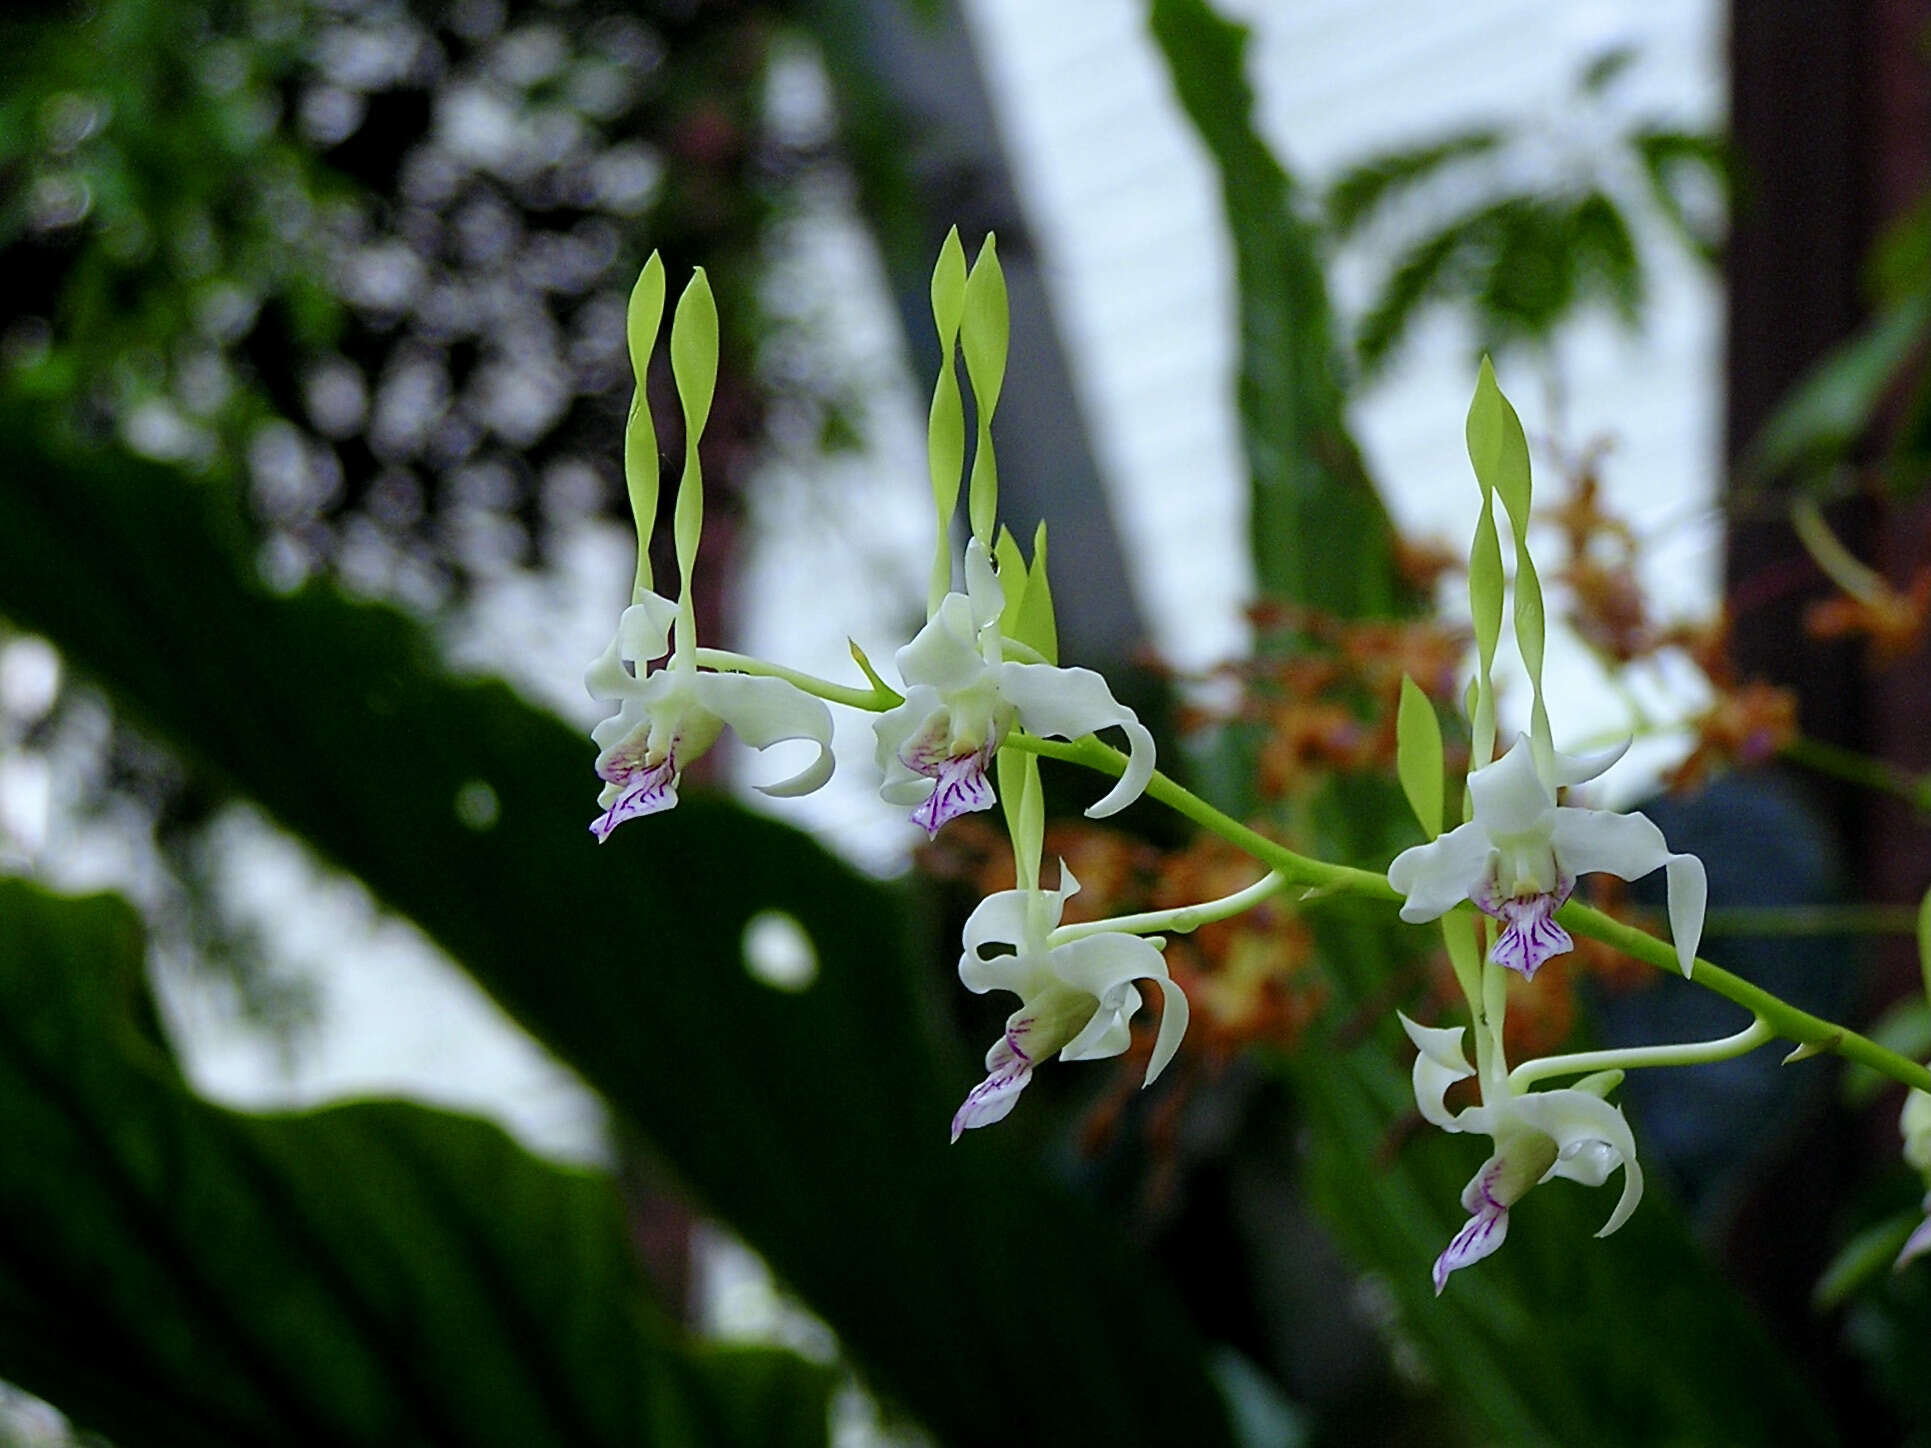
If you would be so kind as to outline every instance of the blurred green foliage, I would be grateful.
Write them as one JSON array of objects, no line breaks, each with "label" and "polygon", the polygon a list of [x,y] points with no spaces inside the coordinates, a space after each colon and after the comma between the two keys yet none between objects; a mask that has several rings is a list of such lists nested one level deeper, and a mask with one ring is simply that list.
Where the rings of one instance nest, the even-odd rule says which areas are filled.
[{"label": "blurred green foliage", "polygon": [[[474,451],[391,458],[315,427],[302,368],[343,359],[376,391],[396,344],[428,345],[418,297],[359,305],[338,283],[327,218],[371,250],[407,237],[395,158],[300,136],[289,121],[355,91],[415,144],[433,133],[431,88],[406,80],[322,85],[282,6],[235,10],[102,0],[85,49],[65,30],[13,29],[25,83],[0,96],[0,251],[36,261],[37,308],[7,333],[0,429],[0,614],[45,636],[128,717],[187,762],[204,800],[249,799],[424,930],[610,1103],[697,1204],[741,1234],[835,1331],[866,1382],[944,1440],[1215,1444],[1233,1439],[1216,1382],[1238,1381],[1242,1418],[1322,1441],[1820,1443],[1833,1432],[1802,1376],[1701,1252],[1661,1188],[1609,1243],[1591,1194],[1552,1187],[1521,1208],[1508,1251],[1437,1301],[1426,1266],[1454,1230],[1472,1143],[1415,1134],[1403,1052],[1388,1009],[1422,992],[1414,937],[1378,913],[1310,906],[1336,1001],[1303,1050],[1249,1063],[1283,1129],[1265,1143],[1349,1258],[1303,1300],[1261,1301],[1290,1242],[1205,1207],[1183,1229],[1224,1255],[1172,1284],[1096,1171],[1070,1190],[1063,1111],[947,1146],[943,1130],[973,1068],[937,997],[949,955],[921,897],[856,876],[795,832],[696,792],[671,816],[594,848],[588,742],[497,684],[457,679],[420,623],[317,583],[277,596],[255,577],[259,543],[280,528],[327,556],[309,523],[377,501],[404,462],[435,497]],[[542,1165],[481,1124],[393,1104],[257,1119],[199,1103],[168,1059],[139,980],[140,932],[125,906],[0,886],[0,1101],[15,1147],[0,1178],[0,1369],[125,1443],[284,1442],[294,1419],[328,1442],[821,1442],[829,1375],[780,1352],[722,1352],[673,1327],[637,1282],[608,1180]],[[1240,404],[1258,576],[1273,600],[1335,617],[1389,617],[1418,606],[1344,413],[1350,366],[1324,274],[1322,229],[1253,127],[1242,32],[1198,0],[1152,0],[1150,22],[1180,102],[1218,167],[1240,280]],[[563,61],[503,76],[549,13],[514,11],[470,43],[437,20],[450,76],[508,88],[515,116],[637,124],[665,173],[612,248],[569,295],[588,309],[652,237],[686,260],[735,260],[725,317],[748,315],[772,200],[755,94],[780,6],[652,6],[642,94],[592,103],[607,69],[577,31]],[[1717,244],[1696,196],[1721,182],[1722,149],[1705,137],[1640,124],[1618,138],[1643,185],[1496,193],[1423,229],[1397,261],[1352,346],[1364,370],[1383,366],[1426,306],[1469,305],[1487,343],[1540,346],[1588,306],[1641,315],[1643,208],[1705,255]],[[515,177],[475,164],[431,219],[427,286],[509,271],[537,234],[585,236],[559,167]],[[1381,1352],[1372,1402],[1321,1415],[1268,1412],[1247,1359],[1269,1366],[1317,1309],[1364,1319]],[[1502,126],[1371,159],[1328,193],[1327,237],[1352,238],[1513,143]],[[1413,837],[1392,781],[1333,789],[1292,822],[1329,857],[1378,866]],[[342,492],[265,512],[234,463],[267,418],[333,458]],[[211,348],[232,371],[194,446],[147,445],[187,467],[154,467],[103,443],[164,393],[177,403]],[[614,466],[624,399],[599,401],[588,366],[581,414],[516,449],[513,512],[541,514],[535,459],[597,449]],[[768,909],[793,916],[817,949],[819,977],[800,993],[771,991],[743,970],[743,930]],[[530,225],[506,260],[469,257],[453,220],[455,195],[560,223]],[[1856,1329],[1909,1397],[1910,1286],[1860,1311]],[[736,442],[756,438],[770,380],[741,340]],[[458,388],[489,345],[475,329],[447,341]],[[497,803],[485,824],[457,808],[482,785]],[[1584,97],[1613,84],[1615,60],[1582,77]],[[394,527],[429,536],[434,500]]]},{"label": "blurred green foliage", "polygon": [[1619,79],[1639,58],[1634,50],[1618,47],[1584,65],[1561,111],[1468,131],[1373,155],[1343,170],[1325,195],[1325,230],[1330,246],[1342,253],[1371,237],[1392,254],[1362,311],[1353,336],[1353,354],[1365,379],[1385,371],[1423,314],[1433,307],[1465,312],[1473,332],[1473,354],[1546,350],[1561,330],[1592,310],[1605,311],[1632,331],[1641,324],[1646,290],[1646,242],[1673,241],[1707,264],[1720,256],[1729,190],[1728,152],[1719,137],[1622,114],[1611,104]]}]

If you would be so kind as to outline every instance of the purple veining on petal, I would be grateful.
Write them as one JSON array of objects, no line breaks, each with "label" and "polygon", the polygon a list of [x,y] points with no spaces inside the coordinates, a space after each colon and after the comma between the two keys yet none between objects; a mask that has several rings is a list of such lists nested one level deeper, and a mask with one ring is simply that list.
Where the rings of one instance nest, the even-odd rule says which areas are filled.
[{"label": "purple veining on petal", "polygon": [[997,802],[986,772],[991,753],[990,749],[982,749],[966,754],[946,757],[928,768],[907,758],[907,766],[936,779],[936,785],[931,795],[913,811],[911,818],[933,837],[946,822],[962,814],[991,808]]},{"label": "purple veining on petal", "polygon": [[617,826],[627,820],[668,810],[678,803],[675,757],[673,753],[655,766],[645,767],[614,758],[599,771],[603,776],[622,790],[604,814],[588,827],[601,843],[606,841]]},{"label": "purple veining on petal", "polygon": [[992,1052],[989,1075],[969,1093],[951,1121],[951,1141],[956,1144],[965,1130],[995,1123],[1010,1113],[1019,1094],[1029,1082],[1034,1062],[1016,1043],[1015,1035],[1032,1024],[1030,1017],[1009,1028]]},{"label": "purple veining on petal", "polygon": [[1464,1206],[1470,1206],[1472,1216],[1434,1263],[1432,1274],[1436,1295],[1442,1294],[1450,1273],[1491,1255],[1505,1240],[1508,1221],[1508,1208],[1494,1197],[1490,1190],[1491,1183],[1501,1172],[1500,1162],[1494,1162],[1478,1177],[1476,1187],[1477,1201],[1471,1206],[1465,1193]]},{"label": "purple veining on petal", "polygon": [[1492,962],[1531,978],[1545,961],[1573,949],[1573,938],[1551,918],[1573,891],[1573,878],[1561,876],[1553,893],[1499,899],[1490,890],[1478,890],[1472,900],[1478,908],[1505,924],[1490,953]]}]

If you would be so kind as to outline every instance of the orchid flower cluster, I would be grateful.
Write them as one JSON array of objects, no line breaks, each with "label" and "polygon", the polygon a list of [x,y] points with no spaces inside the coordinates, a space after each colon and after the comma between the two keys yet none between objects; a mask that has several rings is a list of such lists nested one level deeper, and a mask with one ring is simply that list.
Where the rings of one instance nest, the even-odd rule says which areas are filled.
[{"label": "orchid flower cluster", "polygon": [[[758,750],[800,740],[816,749],[808,765],[763,791],[789,797],[819,789],[834,772],[830,704],[871,712],[881,796],[933,835],[962,814],[1001,807],[1014,855],[1016,886],[981,901],[964,926],[958,978],[973,993],[1006,992],[1019,1000],[951,1122],[951,1139],[1006,1118],[1041,1063],[1112,1058],[1128,1051],[1147,982],[1162,998],[1143,1081],[1150,1086],[1177,1054],[1190,1010],[1162,955],[1166,935],[1231,917],[1295,886],[1310,900],[1341,891],[1396,903],[1409,923],[1437,922],[1469,1015],[1467,1025],[1425,1025],[1397,1013],[1414,1051],[1412,1090],[1422,1119],[1448,1132],[1489,1137],[1492,1147],[1460,1198],[1469,1218],[1434,1262],[1435,1287],[1503,1245],[1511,1209],[1534,1186],[1555,1176],[1598,1187],[1620,1171],[1620,1194],[1599,1235],[1615,1232],[1638,1206],[1644,1185],[1632,1127],[1610,1098],[1628,1069],[1725,1059],[1784,1035],[1799,1042],[1792,1059],[1831,1049],[1914,1087],[1903,1121],[1907,1159],[1931,1177],[1931,1073],[1856,1034],[1810,1017],[1696,957],[1708,893],[1702,862],[1672,849],[1649,818],[1571,804],[1562,793],[1602,776],[1627,744],[1579,758],[1556,750],[1543,693],[1544,603],[1529,545],[1531,470],[1524,429],[1484,361],[1467,423],[1468,450],[1482,497],[1467,572],[1477,657],[1466,701],[1470,756],[1459,822],[1445,830],[1446,758],[1436,706],[1407,679],[1396,718],[1400,783],[1426,838],[1377,873],[1304,857],[1242,825],[1156,771],[1154,738],[1095,671],[1060,665],[1043,524],[1027,553],[997,519],[997,463],[991,435],[1008,357],[1007,298],[991,236],[969,269],[956,230],[942,247],[929,294],[942,355],[928,421],[928,467],[937,525],[924,624],[893,656],[895,686],[852,644],[864,686],[838,684],[749,656],[698,645],[691,584],[704,510],[699,448],[719,364],[717,312],[701,268],[679,298],[669,334],[670,365],[683,413],[684,459],[672,520],[679,587],[675,602],[655,589],[650,551],[659,498],[659,453],[645,386],[667,299],[663,266],[653,255],[629,299],[628,337],[637,390],[624,437],[625,478],[639,539],[632,595],[610,643],[585,674],[589,692],[617,707],[593,732],[602,811],[589,827],[602,843],[624,822],[673,808],[682,775],[729,727]],[[1079,885],[1061,861],[1056,885],[1045,884],[1041,757],[1081,764],[1116,778],[1086,814],[1108,817],[1148,794],[1243,848],[1263,871],[1250,886],[1215,901],[1088,922],[1062,918]],[[1747,1027],[1721,1040],[1550,1056],[1509,1067],[1502,1033],[1509,983],[1573,948],[1572,928],[1722,993],[1752,1013]],[[1580,876],[1600,871],[1629,881],[1662,869],[1667,883],[1669,945],[1570,899]],[[1511,593],[1513,636],[1531,691],[1529,729],[1499,748],[1494,668]],[[977,422],[969,472],[961,357]],[[1476,1099],[1451,1111],[1448,1092],[1472,1077]],[[1899,1260],[1931,1252],[1929,1219]],[[1513,570],[1505,569],[1498,502],[1513,542]],[[962,488],[967,522],[961,547],[952,538]],[[1124,753],[1096,737],[1117,730]]]}]

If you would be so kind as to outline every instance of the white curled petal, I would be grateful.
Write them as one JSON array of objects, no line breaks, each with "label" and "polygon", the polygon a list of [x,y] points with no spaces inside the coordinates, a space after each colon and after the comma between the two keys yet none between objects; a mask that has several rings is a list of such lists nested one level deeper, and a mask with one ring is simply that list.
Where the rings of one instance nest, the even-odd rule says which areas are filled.
[{"label": "white curled petal", "polygon": [[621,655],[621,640],[614,634],[609,644],[587,668],[584,677],[584,685],[591,698],[599,700],[621,699],[634,691],[640,681],[623,667]]},{"label": "white curled petal", "polygon": [[1659,828],[1641,813],[1622,814],[1609,811],[1563,807],[1557,810],[1551,840],[1561,872],[1573,877],[1604,871],[1627,881],[1639,878],[1666,864],[1672,854]]},{"label": "white curled petal", "polygon": [[929,685],[946,694],[965,690],[978,681],[987,666],[979,651],[971,602],[962,594],[947,594],[937,611],[911,642],[896,651],[894,661],[901,678],[908,686]]},{"label": "white curled petal", "polygon": [[1067,1061],[1106,1059],[1122,1054],[1131,1043],[1130,1020],[1142,1004],[1139,992],[1131,983],[1117,987],[1098,1003],[1098,1007],[1077,1033],[1059,1050],[1060,1060]]},{"label": "white curled petal", "polygon": [[1493,845],[1477,824],[1471,820],[1431,841],[1401,852],[1390,865],[1388,875],[1391,886],[1407,898],[1400,912],[1401,919],[1415,924],[1438,918],[1458,903],[1468,900],[1488,869]]},{"label": "white curled petal", "polygon": [[1468,787],[1473,805],[1473,821],[1491,839],[1504,835],[1517,835],[1536,829],[1555,804],[1552,790],[1537,771],[1531,742],[1524,736],[1520,736],[1504,756],[1468,775]]},{"label": "white curled petal", "polygon": [[783,741],[804,740],[818,745],[818,757],[806,768],[776,784],[756,787],[773,797],[795,797],[818,789],[830,778],[836,763],[831,747],[833,724],[826,704],[779,678],[718,673],[698,675],[694,689],[701,706],[730,725],[744,742],[761,751]]},{"label": "white curled petal", "polygon": [[647,592],[621,614],[618,635],[624,657],[639,666],[664,657],[669,651],[671,634],[678,611],[677,603],[654,592]]},{"label": "white curled petal", "polygon": [[1623,1168],[1624,1188],[1616,1206],[1597,1236],[1607,1236],[1622,1226],[1641,1199],[1643,1184],[1634,1137],[1621,1110],[1588,1091],[1569,1089],[1530,1093],[1514,1098],[1503,1108],[1515,1120],[1543,1132],[1557,1144],[1558,1157],[1545,1176],[1560,1176],[1589,1185],[1600,1185],[1617,1164]]},{"label": "white curled petal", "polygon": [[1139,979],[1167,979],[1168,969],[1161,951],[1145,938],[1114,931],[1084,937],[1054,948],[1050,954],[1054,978],[1066,986],[1103,1000],[1120,986]]},{"label": "white curled petal", "polygon": [[[593,699],[618,699],[634,692],[645,677],[645,666],[668,653],[670,633],[677,611],[676,604],[654,593],[646,593],[643,598],[625,609],[610,643],[585,672],[585,686]],[[634,675],[623,667],[625,660],[638,667]]]},{"label": "white curled petal", "polygon": [[1705,868],[1697,856],[1686,854],[1672,854],[1667,861],[1668,912],[1680,966],[1686,978],[1692,975],[1706,911],[1708,886]]},{"label": "white curled petal", "polygon": [[1004,593],[987,549],[976,537],[967,543],[964,558],[968,600],[971,606],[971,616],[977,628],[982,629],[999,620],[1005,607]]},{"label": "white curled petal", "polygon": [[1119,723],[1129,740],[1128,764],[1120,779],[1108,793],[1084,811],[1088,818],[1102,818],[1112,815],[1138,799],[1148,786],[1155,768],[1155,745],[1151,734],[1129,710],[1128,717]]},{"label": "white curled petal", "polygon": [[1604,750],[1584,755],[1570,755],[1559,752],[1553,753],[1554,777],[1550,782],[1554,787],[1570,787],[1595,779],[1604,773],[1622,758],[1633,742],[1633,736]]},{"label": "white curled petal", "polygon": [[1163,996],[1163,1011],[1153,1050],[1149,1062],[1144,1084],[1150,1086],[1174,1057],[1186,1032],[1190,1019],[1190,1005],[1184,993],[1169,977],[1157,977]]},{"label": "white curled petal", "polygon": [[[1488,1114],[1481,1108],[1469,1108],[1459,1115],[1451,1114],[1445,1107],[1445,1095],[1450,1086],[1475,1074],[1466,1059],[1461,1043],[1465,1027],[1433,1028],[1420,1025],[1400,1012],[1396,1012],[1401,1024],[1418,1051],[1412,1074],[1414,1093],[1419,1111],[1430,1123],[1452,1132],[1484,1129]],[[1466,1118],[1480,1112],[1484,1125],[1479,1126]]]},{"label": "white curled petal", "polygon": [[[1037,970],[1037,964],[1024,958],[1029,892],[1022,890],[999,891],[985,898],[970,914],[961,933],[964,947],[957,967],[961,981],[973,993],[983,994],[992,989],[1006,989],[1025,996]],[[985,956],[982,949],[991,943],[1012,946],[1012,952]]]},{"label": "white curled petal", "polygon": [[1119,811],[1143,793],[1155,767],[1154,741],[1132,710],[1116,701],[1103,677],[1091,669],[1007,662],[999,666],[997,692],[1016,709],[1020,723],[1032,734],[1075,740],[1111,725],[1123,728],[1129,739],[1129,761],[1123,776],[1103,798],[1085,812],[1096,819]]}]

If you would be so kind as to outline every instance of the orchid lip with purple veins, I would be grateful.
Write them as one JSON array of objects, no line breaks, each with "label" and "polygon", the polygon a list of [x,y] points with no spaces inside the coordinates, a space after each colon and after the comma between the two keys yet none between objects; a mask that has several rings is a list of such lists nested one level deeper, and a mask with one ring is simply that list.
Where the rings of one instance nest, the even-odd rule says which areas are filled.
[{"label": "orchid lip with purple veins", "polygon": [[1427,843],[1404,851],[1389,865],[1388,880],[1406,899],[1400,913],[1410,923],[1434,920],[1465,900],[1504,924],[1489,958],[1528,977],[1547,960],[1572,948],[1573,940],[1553,918],[1581,875],[1602,871],[1630,881],[1661,867],[1667,871],[1670,926],[1684,975],[1691,974],[1705,914],[1707,886],[1704,868],[1696,856],[1671,852],[1660,830],[1644,815],[1558,805],[1557,789],[1595,778],[1618,759],[1626,746],[1600,755],[1577,759],[1551,751],[1543,764],[1529,738],[1520,736],[1506,754],[1468,776],[1473,818]]},{"label": "orchid lip with purple veins", "polygon": [[1037,735],[1075,740],[1109,726],[1122,729],[1129,739],[1129,765],[1116,786],[1086,812],[1095,819],[1117,812],[1143,793],[1154,769],[1154,741],[1134,712],[1114,699],[1104,679],[1092,670],[1010,660],[1000,623],[1005,596],[986,548],[975,538],[966,548],[967,591],[948,593],[917,636],[894,656],[904,687],[902,702],[875,719],[876,757],[884,778],[880,794],[890,804],[918,806],[913,818],[931,833],[959,814],[989,808],[996,802],[988,775],[991,758],[1009,731],[1017,726]]}]

